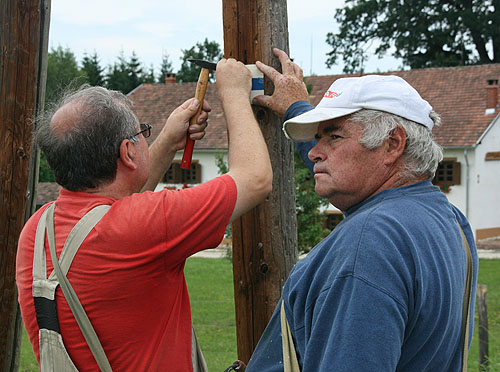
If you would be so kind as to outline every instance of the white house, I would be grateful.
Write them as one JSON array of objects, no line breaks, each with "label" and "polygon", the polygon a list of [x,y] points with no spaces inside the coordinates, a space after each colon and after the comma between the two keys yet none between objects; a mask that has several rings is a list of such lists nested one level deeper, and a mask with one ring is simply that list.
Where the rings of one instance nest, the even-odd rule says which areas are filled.
[{"label": "white house", "polygon": [[[444,158],[439,167],[434,183],[439,184],[451,202],[461,209],[470,221],[477,240],[500,235],[500,108],[498,102],[498,80],[500,76],[500,64],[423,69],[383,73],[400,76],[414,86],[442,117],[442,125],[433,131],[436,139],[444,150]],[[217,176],[216,154],[227,153],[227,137],[221,104],[217,96],[215,85],[210,84],[207,91],[206,99],[212,106],[206,137],[195,145],[192,169],[188,171],[180,171],[179,164],[182,153],[176,156],[177,163],[170,169],[160,187],[178,188],[191,186]],[[194,95],[196,83],[175,83],[175,76],[170,76],[164,84],[143,84],[129,94],[139,119],[152,125],[153,129],[152,141],[159,132],[171,111],[185,100]],[[306,78],[308,84],[312,87],[310,98],[312,104],[317,104],[333,80],[347,75],[333,75],[331,76],[314,76]],[[341,212],[332,207],[328,209],[332,221],[338,220]]]}]

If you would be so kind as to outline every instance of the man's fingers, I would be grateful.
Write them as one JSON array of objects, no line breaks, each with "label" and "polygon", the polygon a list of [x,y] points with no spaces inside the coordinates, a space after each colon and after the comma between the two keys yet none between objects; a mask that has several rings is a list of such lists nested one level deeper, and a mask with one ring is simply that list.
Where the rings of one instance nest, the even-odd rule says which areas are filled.
[{"label": "man's fingers", "polygon": [[207,112],[211,112],[212,108],[211,110],[211,107],[207,101],[204,101],[203,104],[203,111]]},{"label": "man's fingers", "polygon": [[274,69],[274,68],[263,63],[257,60],[256,65],[259,69],[262,72],[270,79],[274,82],[278,77],[279,77],[280,73]]},{"label": "man's fingers", "polygon": [[295,76],[302,81],[303,79],[303,71],[301,67],[294,63],[293,62],[294,72]]},{"label": "man's fingers", "polygon": [[201,112],[197,120],[197,123],[201,124],[201,123],[205,122],[208,118],[208,112],[204,111],[201,111]]},{"label": "man's fingers", "polygon": [[285,52],[275,47],[273,51],[275,55],[279,60],[282,66],[282,68],[283,74],[288,75],[295,75],[294,64],[289,57]]},{"label": "man's fingers", "polygon": [[253,98],[252,103],[253,104],[261,106],[268,107],[270,106],[270,102],[272,97],[267,95],[260,95]]},{"label": "man's fingers", "polygon": [[202,139],[205,135],[205,131],[208,124],[208,123],[209,122],[205,121],[203,123],[199,124],[193,124],[189,126],[188,130],[190,138],[194,140],[198,140]]}]

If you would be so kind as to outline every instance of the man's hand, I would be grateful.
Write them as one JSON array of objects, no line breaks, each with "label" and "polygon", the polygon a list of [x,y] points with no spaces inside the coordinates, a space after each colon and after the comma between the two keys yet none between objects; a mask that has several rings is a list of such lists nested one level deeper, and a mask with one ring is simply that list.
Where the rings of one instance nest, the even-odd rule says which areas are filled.
[{"label": "man's hand", "polygon": [[189,124],[190,118],[195,115],[199,106],[199,101],[191,98],[178,107],[172,112],[162,130],[154,142],[149,148],[150,166],[149,178],[141,191],[149,190],[153,191],[164,174],[168,169],[177,151],[184,149],[187,139],[188,133],[192,140],[199,140],[204,137],[207,124],[208,112],[212,110],[206,100],[203,104],[203,108],[196,124]]},{"label": "man's hand", "polygon": [[252,103],[258,105],[270,108],[278,115],[283,116],[290,105],[301,100],[308,100],[308,94],[306,86],[303,80],[303,72],[301,68],[291,60],[285,52],[274,47],[273,52],[281,63],[283,74],[273,68],[259,61],[256,62],[257,67],[274,83],[274,91],[272,96],[265,95],[261,95],[254,98]]},{"label": "man's hand", "polygon": [[250,71],[245,66],[242,62],[237,61],[232,58],[227,59],[222,59],[218,62],[216,72],[216,81],[218,94],[222,102],[227,99],[232,100],[236,100],[242,98],[249,103],[249,99],[251,90],[252,78]]},{"label": "man's hand", "polygon": [[175,109],[169,117],[160,135],[165,138],[169,142],[172,149],[176,151],[184,149],[188,134],[192,140],[201,140],[205,135],[205,130],[207,126],[208,112],[211,111],[210,105],[205,101],[204,101],[202,110],[196,124],[189,124],[191,117],[195,115],[199,105],[199,101],[193,98],[191,98]]}]

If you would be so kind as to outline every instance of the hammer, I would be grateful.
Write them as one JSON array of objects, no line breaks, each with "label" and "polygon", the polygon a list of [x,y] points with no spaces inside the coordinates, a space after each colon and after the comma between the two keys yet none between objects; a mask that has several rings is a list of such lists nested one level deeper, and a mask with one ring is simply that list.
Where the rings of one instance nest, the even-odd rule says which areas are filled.
[{"label": "hammer", "polygon": [[[199,107],[196,113],[190,120],[190,124],[196,124],[201,112],[203,105],[204,97],[207,89],[209,77],[210,70],[216,70],[216,63],[195,59],[188,59],[188,61],[194,63],[202,68],[200,72],[199,78],[197,83],[195,95],[195,99],[198,99],[200,103]],[[188,134],[186,145],[184,151],[183,156],[180,167],[184,169],[190,169],[191,165],[192,155],[195,141],[191,139]]]}]

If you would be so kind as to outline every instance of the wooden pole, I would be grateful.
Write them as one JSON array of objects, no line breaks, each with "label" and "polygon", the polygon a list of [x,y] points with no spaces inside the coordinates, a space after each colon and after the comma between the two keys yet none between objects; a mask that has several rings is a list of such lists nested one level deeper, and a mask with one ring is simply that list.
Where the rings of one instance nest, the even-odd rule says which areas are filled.
[{"label": "wooden pole", "polygon": [[17,292],[15,282],[15,263],[18,237],[27,218],[31,215],[35,202],[34,198],[37,175],[37,152],[32,149],[32,128],[30,120],[43,104],[45,85],[50,0],[0,0],[0,149],[0,235],[0,371],[18,371],[21,334],[21,321],[17,298]]},{"label": "wooden pole", "polygon": [[478,301],[477,305],[478,313],[478,321],[479,355],[479,371],[489,371],[489,362],[488,358],[489,354],[488,331],[487,304],[486,300],[487,290],[487,285],[479,284],[477,291]]},{"label": "wooden pole", "polygon": [[[248,361],[280,298],[282,287],[297,259],[297,244],[295,198],[293,171],[293,143],[285,138],[281,129],[282,120],[268,109],[254,107],[254,112],[262,130],[268,146],[274,172],[273,191],[266,201],[233,223],[233,266],[238,352],[238,358],[244,362]],[[232,57],[247,64],[252,64],[259,60],[280,70],[279,63],[272,53],[272,48],[277,47],[288,52],[287,8],[285,0],[223,0],[224,52],[226,58]],[[272,91],[272,83],[265,78],[265,92],[269,95]]]}]

